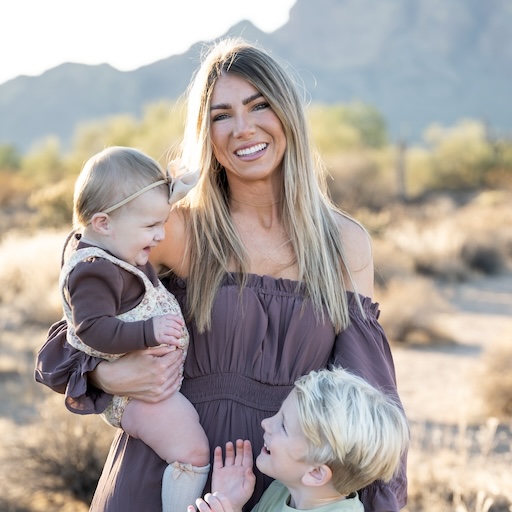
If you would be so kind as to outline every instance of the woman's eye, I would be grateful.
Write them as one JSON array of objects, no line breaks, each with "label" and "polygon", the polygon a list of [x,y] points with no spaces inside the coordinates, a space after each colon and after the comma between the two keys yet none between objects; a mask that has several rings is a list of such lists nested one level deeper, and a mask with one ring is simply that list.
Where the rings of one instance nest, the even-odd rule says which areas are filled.
[{"label": "woman's eye", "polygon": [[222,120],[227,118],[228,117],[227,114],[217,114],[219,115],[215,115],[212,119],[212,122],[214,122]]},{"label": "woman's eye", "polygon": [[268,108],[269,108],[269,104],[267,102],[263,102],[261,103],[257,103],[259,104],[255,105],[254,110],[262,110]]}]

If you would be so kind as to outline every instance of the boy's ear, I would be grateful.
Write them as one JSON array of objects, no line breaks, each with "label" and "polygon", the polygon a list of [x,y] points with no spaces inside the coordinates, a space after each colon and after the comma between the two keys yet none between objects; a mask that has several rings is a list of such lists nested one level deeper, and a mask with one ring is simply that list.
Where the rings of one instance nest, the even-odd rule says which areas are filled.
[{"label": "boy's ear", "polygon": [[92,227],[94,231],[102,235],[109,235],[110,219],[108,215],[102,212],[98,212],[93,215],[90,222]]},{"label": "boy's ear", "polygon": [[323,464],[316,466],[311,466],[306,473],[302,476],[302,483],[306,486],[317,487],[322,486],[326,484],[331,480],[332,476],[332,471],[327,465]]}]

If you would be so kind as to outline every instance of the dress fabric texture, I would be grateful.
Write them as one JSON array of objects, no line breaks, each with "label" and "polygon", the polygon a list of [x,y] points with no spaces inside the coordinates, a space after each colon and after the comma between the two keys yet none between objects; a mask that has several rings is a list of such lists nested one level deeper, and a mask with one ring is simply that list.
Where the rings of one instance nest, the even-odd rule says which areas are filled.
[{"label": "dress fabric texture", "polygon": [[[351,325],[337,336],[331,324],[318,318],[295,281],[251,274],[241,292],[236,274],[226,274],[213,305],[213,328],[205,333],[198,333],[194,323],[189,324],[190,341],[181,391],[195,406],[209,440],[211,452],[218,445],[238,439],[251,439],[255,456],[260,452],[263,445],[262,419],[275,414],[297,378],[313,370],[334,364],[348,368],[390,394],[396,396],[395,372],[388,342],[378,322],[378,305],[367,298],[361,298],[365,316],[361,313],[354,294],[348,293]],[[119,431],[112,445],[91,506],[91,512],[127,512],[132,511],[161,512],[160,492],[161,480],[166,464],[143,443]],[[37,380],[66,395],[66,403],[69,409],[82,414],[101,412],[110,396],[87,386],[87,372],[93,370],[100,360],[78,352],[66,343],[63,324],[56,324],[52,329],[48,341],[38,354]],[[359,492],[359,496],[368,512],[394,512],[406,505],[406,482],[405,453],[403,463],[396,477],[388,484],[377,482]],[[164,279],[164,285],[176,298],[185,312],[186,281],[172,275]],[[243,510],[248,511],[254,507],[272,480],[255,470],[257,480],[255,493]]]}]

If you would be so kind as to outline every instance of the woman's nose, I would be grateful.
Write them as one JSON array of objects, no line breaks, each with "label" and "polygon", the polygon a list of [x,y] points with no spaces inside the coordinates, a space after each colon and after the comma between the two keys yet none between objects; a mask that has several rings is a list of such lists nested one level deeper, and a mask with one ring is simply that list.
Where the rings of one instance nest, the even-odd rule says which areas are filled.
[{"label": "woman's nose", "polygon": [[242,114],[235,117],[235,126],[233,135],[237,138],[247,138],[253,134],[255,129],[253,124],[249,117],[245,114]]}]

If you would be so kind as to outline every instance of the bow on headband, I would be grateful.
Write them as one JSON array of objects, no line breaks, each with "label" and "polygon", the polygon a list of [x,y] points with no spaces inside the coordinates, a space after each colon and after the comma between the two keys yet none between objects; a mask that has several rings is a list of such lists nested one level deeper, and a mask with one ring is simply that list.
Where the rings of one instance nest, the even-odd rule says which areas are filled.
[{"label": "bow on headband", "polygon": [[199,179],[200,173],[199,169],[194,171],[188,170],[180,175],[178,172],[185,168],[179,165],[179,160],[172,160],[168,166],[166,172],[166,178],[153,183],[144,187],[138,191],[103,211],[105,213],[109,213],[128,203],[145,192],[160,185],[167,183],[169,186],[169,197],[168,202],[172,205],[185,197],[188,193],[197,183]]},{"label": "bow on headband", "polygon": [[[195,187],[200,177],[200,173],[199,169],[191,171],[192,170],[186,170],[186,168],[179,165],[179,160],[173,160],[168,166],[166,171],[167,183],[169,183],[169,204],[174,204],[186,196],[191,189]],[[185,169],[185,172],[180,174],[178,172]]]}]

